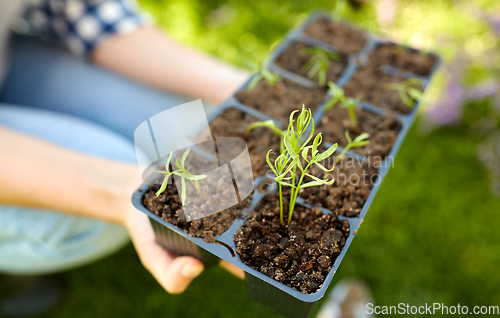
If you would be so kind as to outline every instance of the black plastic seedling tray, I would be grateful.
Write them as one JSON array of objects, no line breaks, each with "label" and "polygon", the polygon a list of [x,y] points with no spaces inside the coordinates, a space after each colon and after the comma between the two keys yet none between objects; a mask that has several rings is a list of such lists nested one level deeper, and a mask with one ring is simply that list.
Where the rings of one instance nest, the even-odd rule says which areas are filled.
[{"label": "black plastic seedling tray", "polygon": [[[323,297],[365,216],[389,168],[417,115],[418,107],[418,102],[409,114],[397,114],[397,119],[402,123],[402,128],[388,156],[378,169],[378,179],[375,183],[358,217],[347,218],[339,215],[339,219],[348,219],[350,226],[350,233],[343,248],[334,263],[321,288],[313,294],[304,294],[275,280],[244,264],[235,252],[236,248],[233,237],[245,219],[236,219],[232,226],[223,234],[216,236],[217,243],[211,244],[207,243],[200,238],[192,237],[184,231],[165,221],[145,208],[142,203],[142,197],[152,183],[157,181],[157,175],[152,176],[142,184],[138,190],[133,194],[132,201],[135,207],[148,215],[159,243],[167,249],[179,255],[191,255],[203,260],[206,266],[211,266],[216,264],[222,259],[246,271],[246,283],[249,294],[254,300],[270,307],[282,315],[292,318],[299,318],[308,317],[319,299]],[[307,35],[303,31],[311,22],[320,17],[328,17],[321,13],[315,13],[298,29],[288,34],[272,54],[270,68],[285,78],[308,87],[315,86],[311,80],[282,69],[275,65],[274,61],[292,41],[301,41],[314,45],[319,45],[333,51],[333,47]],[[337,81],[337,85],[344,86],[357,70],[356,61],[362,63],[366,62],[368,54],[380,43],[392,43],[366,34],[367,42],[364,48],[355,56],[349,56],[349,63]],[[228,108],[235,108],[262,120],[273,119],[243,104],[232,96],[209,115],[209,123]],[[440,63],[439,57],[434,55],[436,59],[434,66],[430,74],[426,77],[419,76],[390,67],[383,71],[403,73],[407,78],[418,77],[423,80],[425,90],[432,76]],[[265,192],[261,193],[254,189],[251,205],[246,211],[254,209],[265,195],[276,190],[269,185]],[[373,105],[362,102],[359,106],[368,111],[379,114],[387,114],[386,110]],[[325,100],[313,114],[315,122],[319,122],[324,113],[323,109],[329,97],[325,95]],[[346,155],[354,158],[368,159],[349,150]],[[256,186],[266,178],[261,176],[255,180]],[[251,80],[250,78],[239,90],[244,90]],[[304,206],[304,200],[300,197],[296,202]],[[286,123],[274,120],[283,127]],[[323,208],[323,213],[331,213]],[[337,152],[341,151],[343,147],[338,147]]]}]

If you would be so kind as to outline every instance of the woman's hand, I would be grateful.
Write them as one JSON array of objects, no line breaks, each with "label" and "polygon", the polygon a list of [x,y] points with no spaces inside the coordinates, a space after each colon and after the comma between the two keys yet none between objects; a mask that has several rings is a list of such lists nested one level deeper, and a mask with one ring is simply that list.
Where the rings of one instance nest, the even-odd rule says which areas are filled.
[{"label": "woman's hand", "polygon": [[[184,292],[194,278],[200,275],[204,271],[204,266],[202,262],[194,257],[186,256],[177,256],[167,251],[157,243],[154,233],[147,215],[139,211],[129,203],[124,223],[130,235],[133,244],[143,265],[153,276],[158,282],[168,293],[177,294]],[[238,277],[244,280],[244,271],[225,261],[221,260],[220,265],[229,272]],[[138,186],[137,182],[130,187],[126,198],[129,202],[133,192]]]},{"label": "woman's hand", "polygon": [[204,269],[203,263],[196,258],[187,256],[178,257],[167,251],[157,243],[156,239],[147,215],[139,211],[132,206],[128,214],[126,223],[126,227],[143,266],[151,273],[158,282],[168,293],[175,294],[184,292],[194,278],[200,275]]}]

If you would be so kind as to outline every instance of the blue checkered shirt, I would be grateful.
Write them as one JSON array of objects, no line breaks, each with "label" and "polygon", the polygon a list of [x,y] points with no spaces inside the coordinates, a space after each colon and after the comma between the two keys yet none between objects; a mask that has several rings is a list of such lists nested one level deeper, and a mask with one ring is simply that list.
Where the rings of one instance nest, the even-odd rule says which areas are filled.
[{"label": "blue checkered shirt", "polygon": [[145,19],[138,13],[135,3],[130,0],[40,0],[30,4],[23,15],[31,31],[42,38],[63,43],[75,54],[84,56],[89,54],[101,42],[112,35],[128,33],[147,23]]}]

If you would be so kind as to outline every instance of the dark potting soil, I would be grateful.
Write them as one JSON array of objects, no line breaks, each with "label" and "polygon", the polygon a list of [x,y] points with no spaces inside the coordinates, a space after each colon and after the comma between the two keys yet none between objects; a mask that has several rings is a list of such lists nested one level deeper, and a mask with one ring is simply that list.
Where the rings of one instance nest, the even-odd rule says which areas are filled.
[{"label": "dark potting soil", "polygon": [[[302,50],[313,46],[311,46],[299,41],[295,41],[285,49],[283,53],[277,58],[275,64],[281,67],[304,77],[309,78],[308,73],[310,68],[305,68],[305,66],[311,57],[309,54],[304,56],[299,53]],[[348,63],[348,59],[346,55],[339,54],[338,59],[334,59],[330,58],[330,65],[327,72],[327,83],[331,81],[335,82],[345,69]],[[313,79],[317,84],[318,75],[316,74]]]},{"label": "dark potting soil", "polygon": [[369,55],[369,63],[375,65],[389,65],[412,73],[418,75],[425,76],[429,75],[436,60],[434,56],[414,50],[408,49],[401,46],[390,43],[377,46]]},{"label": "dark potting soil", "polygon": [[[353,158],[346,157],[337,164],[335,169],[329,175],[335,179],[334,185],[328,186],[322,186],[306,188],[299,190],[299,197],[303,198],[306,203],[322,207],[346,217],[357,217],[360,213],[365,202],[369,195],[372,188],[378,181],[378,169],[380,162],[367,160],[363,161]],[[320,170],[316,169],[312,174],[321,178]],[[310,179],[303,182],[311,181]],[[329,167],[332,165],[325,165]]]},{"label": "dark potting soil", "polygon": [[387,116],[379,115],[357,107],[356,111],[358,123],[358,129],[351,127],[347,110],[337,105],[327,111],[322,118],[317,128],[323,135],[323,142],[336,143],[344,148],[347,144],[344,131],[349,130],[352,139],[362,133],[368,133],[370,142],[368,145],[352,149],[352,151],[360,154],[364,156],[376,156],[384,158],[389,154],[402,126],[401,123],[392,116]]},{"label": "dark potting soil", "polygon": [[[279,209],[279,199],[277,194],[269,194],[263,198],[261,202],[234,236],[237,252],[245,264],[276,280],[301,292],[308,294],[316,292],[322,285],[340,251],[344,245],[349,234],[349,222],[345,220],[339,220],[336,211],[324,216],[319,208],[307,208],[297,205],[294,211],[291,224],[287,227],[280,226]],[[285,199],[284,206],[288,207],[288,199]]]},{"label": "dark potting soil", "polygon": [[[180,197],[174,182],[166,187],[168,188],[157,197],[155,194],[160,187],[163,176],[156,183],[152,184],[143,197],[143,205],[150,211],[164,220],[183,230],[191,236],[196,237],[201,237],[206,243],[215,243],[215,236],[222,234],[230,228],[236,218],[240,217],[243,209],[251,203],[252,194],[240,203],[230,208],[215,214],[189,222],[185,220]],[[198,207],[202,210],[206,208],[202,204]],[[222,184],[218,189],[223,189]],[[227,189],[233,192],[234,189]],[[199,184],[203,187],[203,182]],[[210,205],[210,202],[205,203]]]},{"label": "dark potting soil", "polygon": [[[387,85],[391,83],[399,83],[405,80],[404,76],[396,75],[391,75],[384,72],[377,66],[368,65],[364,67],[360,67],[346,85],[345,84],[344,91],[346,96],[354,98],[360,95],[363,101],[388,110],[392,112],[407,114],[411,112],[413,108],[406,105],[401,99],[398,92],[394,90],[388,90]],[[420,85],[415,87],[421,89]]]},{"label": "dark potting soil", "polygon": [[[273,152],[278,153],[280,148],[280,137],[273,133],[269,128],[261,127],[254,128],[248,133],[247,128],[250,124],[261,121],[257,118],[238,109],[234,108],[228,108],[216,117],[209,125],[211,133],[213,137],[236,137],[245,140],[250,154],[254,178],[265,175],[270,170],[266,162],[266,155],[269,150],[273,148]],[[201,134],[211,134],[207,130]]]},{"label": "dark potting soil", "polygon": [[290,113],[295,110],[300,110],[303,104],[308,108],[314,111],[323,101],[325,96],[325,90],[321,88],[308,88],[287,79],[283,78],[274,86],[270,86],[262,79],[255,89],[251,91],[246,89],[236,93],[235,96],[240,102],[286,124],[288,123]]},{"label": "dark potting soil", "polygon": [[362,50],[365,45],[367,40],[365,35],[362,31],[354,29],[340,23],[332,21],[326,18],[319,18],[313,22],[305,29],[305,33],[310,36],[332,45],[337,52],[344,54],[352,54],[357,53]]}]

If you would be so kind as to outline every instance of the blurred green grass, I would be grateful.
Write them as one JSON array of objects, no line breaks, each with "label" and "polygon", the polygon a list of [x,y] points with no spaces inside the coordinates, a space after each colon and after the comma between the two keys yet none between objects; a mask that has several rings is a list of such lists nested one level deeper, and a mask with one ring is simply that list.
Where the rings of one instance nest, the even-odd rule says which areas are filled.
[{"label": "blurred green grass", "polygon": [[[333,281],[331,287],[341,278],[362,278],[371,288],[378,305],[396,305],[401,302],[422,306],[425,302],[438,302],[447,305],[500,305],[500,292],[498,288],[500,256],[500,232],[496,227],[500,222],[500,200],[489,193],[487,173],[476,157],[476,137],[461,126],[435,131],[425,136],[419,135],[415,127],[411,130],[377,196],[362,226]],[[219,268],[210,269],[196,279],[183,295],[167,295],[141,265],[132,247],[129,246],[118,254],[96,263],[67,273],[69,289],[65,300],[59,307],[47,313],[42,317],[242,317],[278,317],[272,311],[252,301],[247,295],[244,283]],[[155,17],[158,24],[179,40],[241,66],[245,60],[261,60],[289,29],[303,21],[312,10],[319,8],[334,10],[338,14],[359,22],[365,27],[377,31],[373,6],[358,11],[348,6],[330,1],[302,1],[298,2],[264,1],[140,0],[141,5]],[[451,2],[443,1],[439,6],[445,8]],[[423,7],[433,2],[421,1]]]}]

